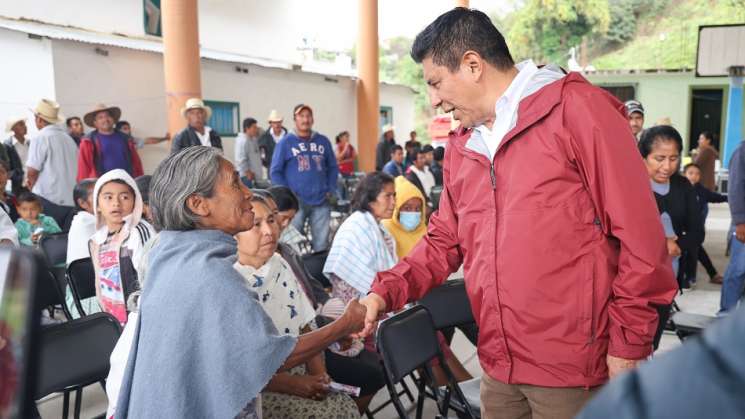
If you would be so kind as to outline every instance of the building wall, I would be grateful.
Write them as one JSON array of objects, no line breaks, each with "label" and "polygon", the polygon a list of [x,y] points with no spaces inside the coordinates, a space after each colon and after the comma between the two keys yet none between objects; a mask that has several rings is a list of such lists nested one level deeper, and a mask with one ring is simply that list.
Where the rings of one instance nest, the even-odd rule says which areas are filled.
[{"label": "building wall", "polygon": [[[306,16],[297,7],[317,7],[307,2],[294,2],[290,0],[275,0],[270,2],[259,0],[199,0],[198,4],[200,45],[204,48],[293,63],[301,63],[301,53],[297,50],[301,37],[298,22]],[[146,37],[144,26],[144,0],[9,0],[0,2],[0,16],[17,19],[26,19],[106,33],[114,33],[138,37]],[[291,8],[295,9],[296,13],[286,13]],[[267,35],[281,32],[282,36]]]},{"label": "building wall", "polygon": [[[106,51],[108,55],[97,54],[96,46],[72,41],[52,40],[54,54],[48,65],[50,69],[54,67],[53,83],[57,86],[56,96],[65,114],[82,116],[99,102],[119,106],[122,110],[122,118],[131,122],[135,137],[163,136],[166,130],[166,112],[161,54],[107,46],[98,48]],[[292,128],[292,108],[299,103],[307,103],[314,109],[315,129],[333,139],[338,132],[348,129],[352,134],[352,142],[356,146],[356,97],[355,80],[345,77],[327,77],[323,75],[255,66],[239,66],[248,69],[248,73],[238,72],[234,63],[202,59],[202,77],[203,95],[206,100],[238,102],[240,111],[240,119],[250,116],[257,119],[261,127],[267,128],[266,118],[272,109],[277,109],[285,118],[286,128]],[[414,96],[411,90],[403,86],[381,85],[381,104],[393,107],[394,123],[397,127],[399,140],[404,141],[409,131],[414,128]],[[168,153],[170,142],[147,146],[140,153],[147,173],[151,173]],[[233,161],[234,138],[223,138],[226,157]]]},{"label": "building wall", "polygon": [[645,126],[652,126],[659,120],[666,117],[670,118],[673,125],[678,129],[687,145],[683,148],[687,149],[689,134],[691,127],[690,115],[692,102],[692,89],[711,87],[723,89],[722,129],[721,138],[725,137],[725,124],[728,89],[729,83],[727,77],[701,78],[696,78],[693,72],[679,73],[622,74],[615,75],[587,74],[586,78],[597,85],[626,85],[631,84],[636,86],[636,97],[643,105],[645,109]]},{"label": "building wall", "polygon": [[5,58],[0,66],[0,123],[2,127],[2,139],[6,139],[5,126],[5,121],[12,118],[25,116],[29,118],[27,124],[30,134],[36,131],[30,109],[34,108],[41,98],[55,99],[55,84],[52,60],[52,41],[45,39],[30,39],[26,33],[0,29],[0,48]]}]

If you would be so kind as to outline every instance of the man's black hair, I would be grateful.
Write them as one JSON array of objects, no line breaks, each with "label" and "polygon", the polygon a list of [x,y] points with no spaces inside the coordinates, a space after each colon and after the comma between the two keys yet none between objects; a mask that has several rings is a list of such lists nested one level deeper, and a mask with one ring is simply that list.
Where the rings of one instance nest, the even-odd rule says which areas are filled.
[{"label": "man's black hair", "polygon": [[400,150],[401,151],[403,152],[403,147],[397,144],[396,144],[391,147],[391,155],[395,154],[395,152]]},{"label": "man's black hair", "polygon": [[257,123],[257,120],[251,117],[249,117],[244,119],[242,124],[244,132],[253,125]]},{"label": "man's black hair", "polygon": [[431,57],[434,64],[447,67],[452,73],[460,66],[462,56],[468,51],[473,51],[477,53],[487,62],[501,70],[507,70],[514,66],[514,62],[503,36],[493,24],[488,16],[481,11],[459,7],[441,15],[417,35],[411,50],[411,57],[415,62],[420,63],[427,57]]}]

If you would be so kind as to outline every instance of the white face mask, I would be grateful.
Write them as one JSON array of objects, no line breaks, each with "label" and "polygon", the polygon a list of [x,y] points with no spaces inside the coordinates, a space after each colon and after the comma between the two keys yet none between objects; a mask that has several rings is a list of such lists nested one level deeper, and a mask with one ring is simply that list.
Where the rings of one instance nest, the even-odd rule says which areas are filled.
[{"label": "white face mask", "polygon": [[421,221],[421,211],[417,212],[400,212],[399,217],[399,221],[403,228],[407,231],[414,231],[419,225]]}]

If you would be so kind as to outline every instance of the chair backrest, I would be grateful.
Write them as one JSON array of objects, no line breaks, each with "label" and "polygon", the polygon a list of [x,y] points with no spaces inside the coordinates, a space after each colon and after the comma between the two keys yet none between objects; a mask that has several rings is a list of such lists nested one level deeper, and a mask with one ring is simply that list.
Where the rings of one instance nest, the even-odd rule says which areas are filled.
[{"label": "chair backrest", "polygon": [[303,255],[303,261],[309,273],[325,287],[331,287],[330,281],[323,273],[323,268],[329,253],[328,249],[319,252]]},{"label": "chair backrest", "polygon": [[430,200],[432,204],[433,208],[433,210],[437,210],[439,207],[439,203],[443,188],[442,186],[433,186],[430,192]]},{"label": "chair backrest", "polygon": [[59,234],[43,235],[40,241],[40,248],[44,254],[50,267],[61,266],[66,263],[66,257],[68,237],[68,233],[57,233]]},{"label": "chair backrest", "polygon": [[40,342],[37,385],[35,395],[36,400],[52,393],[61,391],[67,388],[86,385],[103,380],[107,377],[109,370],[109,359],[121,332],[121,328],[117,320],[107,313],[97,313],[60,324],[43,327],[40,333]]},{"label": "chair backrest", "polygon": [[459,326],[474,323],[474,319],[469,299],[465,287],[464,279],[449,280],[428,292],[418,303],[426,308],[432,316],[433,322],[437,330],[455,326]]},{"label": "chair backrest", "polygon": [[63,231],[68,231],[71,221],[75,214],[76,208],[72,206],[65,206],[59,205],[47,200],[42,197],[43,211],[45,215],[52,217]]},{"label": "chair backrest", "polygon": [[91,258],[86,258],[72,262],[67,270],[67,275],[68,285],[71,287],[74,297],[80,300],[96,296],[95,279],[95,270]]},{"label": "chair backrest", "polygon": [[[36,305],[40,311],[47,307],[60,305],[66,309],[64,293],[64,288],[61,288],[57,276],[50,270],[44,266],[44,272],[37,287],[36,300]],[[64,310],[63,310],[68,318],[69,318],[68,313]],[[63,281],[64,279],[64,275],[62,275]]]},{"label": "chair backrest", "polygon": [[376,337],[376,345],[383,362],[387,374],[390,380],[395,383],[399,381],[416,369],[423,366],[433,358],[442,356],[431,316],[423,306],[417,305],[396,314],[380,322],[378,326]]}]

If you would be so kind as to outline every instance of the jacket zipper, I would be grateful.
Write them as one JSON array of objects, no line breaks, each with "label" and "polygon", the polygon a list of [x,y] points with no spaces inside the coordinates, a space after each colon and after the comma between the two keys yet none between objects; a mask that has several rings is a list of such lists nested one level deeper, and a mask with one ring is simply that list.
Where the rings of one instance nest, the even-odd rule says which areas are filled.
[{"label": "jacket zipper", "polygon": [[[493,190],[496,191],[496,183],[495,170],[493,161],[491,162],[490,163],[490,171],[491,185]],[[496,209],[496,196],[495,198],[495,211]]]}]

